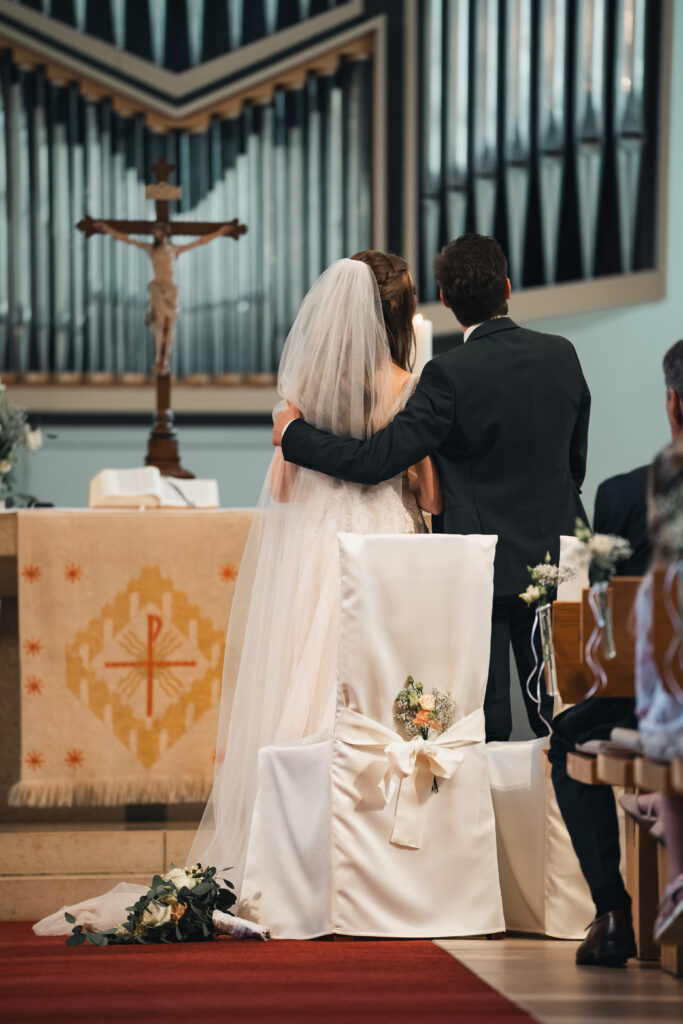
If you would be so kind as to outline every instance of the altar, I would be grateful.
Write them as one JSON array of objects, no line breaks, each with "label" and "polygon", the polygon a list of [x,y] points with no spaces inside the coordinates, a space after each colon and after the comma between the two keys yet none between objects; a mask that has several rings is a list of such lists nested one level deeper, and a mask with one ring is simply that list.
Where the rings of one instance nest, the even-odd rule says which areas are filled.
[{"label": "altar", "polygon": [[32,509],[0,513],[0,696],[6,735],[0,768],[4,803],[20,807],[104,806],[204,801],[211,784],[226,629],[239,568],[253,513],[246,509],[172,511]]}]

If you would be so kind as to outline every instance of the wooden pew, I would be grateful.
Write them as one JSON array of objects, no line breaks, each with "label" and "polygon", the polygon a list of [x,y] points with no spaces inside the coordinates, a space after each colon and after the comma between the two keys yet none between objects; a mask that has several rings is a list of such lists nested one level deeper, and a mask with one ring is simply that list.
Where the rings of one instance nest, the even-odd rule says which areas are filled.
[{"label": "wooden pew", "polygon": [[[553,637],[557,667],[558,688],[564,704],[574,704],[584,699],[593,686],[594,678],[585,656],[585,649],[594,627],[593,613],[589,605],[589,591],[585,588],[581,602],[555,602],[553,608]],[[635,626],[634,613],[636,594],[641,582],[641,577],[618,577],[613,580],[608,592],[608,601],[612,610],[617,652],[613,660],[606,660],[600,645],[595,658],[605,671],[608,683],[597,695],[616,697],[632,697],[634,693]]]},{"label": "wooden pew", "polygon": [[[655,960],[660,958],[660,947],[652,941],[653,923],[666,876],[656,844],[648,833],[627,816],[625,822],[626,885],[632,898],[632,911],[638,958]],[[586,661],[585,648],[594,627],[594,617],[588,599],[588,591],[584,589],[581,602],[555,602],[553,616],[553,629],[559,691],[564,704],[574,704],[584,699],[594,684],[593,672]],[[569,776],[588,785],[609,785],[622,787],[628,791],[683,792],[683,764],[675,768],[625,753],[601,753],[596,757],[576,752],[567,756],[567,769]],[[613,580],[608,592],[616,639],[617,655],[613,660],[605,660],[601,646],[595,654],[605,673],[608,682],[594,695],[609,697],[634,697],[635,635],[635,599],[641,580],[635,577],[621,577]],[[681,974],[682,951],[680,947],[662,946],[661,951],[661,966],[675,974]],[[654,632],[656,649],[662,660],[671,641],[672,629],[669,616],[664,612],[667,624]],[[663,573],[655,581],[655,621],[661,621],[663,610]],[[680,789],[675,789],[674,777],[680,784]]]}]

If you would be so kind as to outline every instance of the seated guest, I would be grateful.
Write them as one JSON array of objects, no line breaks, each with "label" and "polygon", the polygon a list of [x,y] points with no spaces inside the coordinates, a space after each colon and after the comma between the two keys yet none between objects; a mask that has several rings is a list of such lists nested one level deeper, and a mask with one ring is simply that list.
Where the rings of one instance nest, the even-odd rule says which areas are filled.
[{"label": "seated guest", "polygon": [[647,506],[646,497],[649,466],[643,465],[627,473],[617,475],[606,480],[599,486],[596,495],[593,529],[597,533],[609,533],[629,539],[633,552],[629,559],[619,563],[618,574],[622,576],[643,576],[650,564],[652,550],[647,527]]},{"label": "seated guest", "polygon": [[[631,901],[621,878],[618,824],[613,791],[609,786],[588,786],[569,777],[566,770],[566,756],[579,744],[592,739],[608,739],[614,727],[636,728],[635,699],[592,697],[563,712],[554,720],[549,754],[556,797],[596,908],[596,916],[585,939],[577,950],[576,959],[580,965],[621,965],[636,953],[631,917]],[[641,469],[609,479],[598,489],[594,519],[596,531],[619,534],[630,541],[634,553],[630,560],[619,565],[617,572],[621,575],[640,575],[647,567],[651,552],[647,531],[646,473]],[[666,386],[666,409],[673,441],[683,440],[683,341],[678,341],[665,355],[663,364]]]},{"label": "seated guest", "polygon": [[[637,633],[636,658],[636,709],[645,753],[660,760],[683,756],[683,700],[663,686],[652,651],[652,576],[648,573],[639,592],[636,614]],[[683,524],[683,441],[662,451],[654,460],[650,477],[649,524],[654,547],[652,568],[662,568],[681,559],[681,528]],[[661,794],[659,800],[659,810],[663,835],[667,853],[668,881],[655,923],[654,938],[656,942],[680,943],[683,939],[683,796],[672,797]]]}]

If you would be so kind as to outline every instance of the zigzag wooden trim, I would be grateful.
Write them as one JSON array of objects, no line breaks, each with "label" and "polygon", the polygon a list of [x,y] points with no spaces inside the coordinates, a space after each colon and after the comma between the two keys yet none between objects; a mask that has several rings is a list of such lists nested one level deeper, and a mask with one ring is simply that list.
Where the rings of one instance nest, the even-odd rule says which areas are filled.
[{"label": "zigzag wooden trim", "polygon": [[230,119],[237,117],[246,104],[261,105],[269,103],[276,89],[301,89],[309,75],[332,75],[342,62],[369,59],[374,55],[378,24],[376,19],[329,41],[315,46],[276,66],[269,68],[216,91],[212,97],[203,97],[176,110],[170,105],[129,87],[108,75],[93,75],[86,66],[63,62],[26,42],[18,42],[0,25],[0,48],[11,52],[14,63],[24,71],[44,70],[49,81],[60,88],[75,84],[86,101],[95,102],[110,99],[115,112],[125,118],[143,116],[149,130],[162,134],[177,129],[199,134],[207,130],[213,118]]}]

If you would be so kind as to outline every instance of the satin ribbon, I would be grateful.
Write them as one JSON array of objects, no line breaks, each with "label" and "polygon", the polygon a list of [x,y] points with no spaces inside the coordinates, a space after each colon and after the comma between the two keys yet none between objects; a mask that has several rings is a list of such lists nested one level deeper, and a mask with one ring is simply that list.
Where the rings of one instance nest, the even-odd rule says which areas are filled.
[{"label": "satin ribbon", "polygon": [[597,595],[600,591],[607,589],[608,583],[599,583],[591,586],[588,593],[588,599],[594,618],[594,627],[585,649],[586,661],[592,671],[594,682],[584,699],[591,697],[600,689],[604,689],[607,684],[607,675],[602,665],[596,656],[601,637],[600,630],[605,626],[600,612]]},{"label": "satin ribbon", "polygon": [[[549,733],[553,732],[551,724],[547,722],[541,711],[541,678],[543,674],[545,665],[543,659],[539,660],[535,642],[535,637],[539,622],[540,616],[540,609],[537,604],[532,626],[530,644],[531,642],[531,649],[534,659],[534,665],[525,683],[526,691],[531,701],[536,705],[539,717],[548,728]],[[531,685],[535,676],[536,678],[536,684],[535,695],[531,690]]]},{"label": "satin ribbon", "polygon": [[436,738],[425,740],[420,736],[406,741],[392,730],[378,722],[348,708],[342,708],[336,723],[334,733],[335,738],[350,746],[364,749],[386,759],[387,766],[378,785],[386,805],[398,790],[391,841],[396,845],[420,849],[424,823],[420,810],[430,793],[433,779],[451,779],[466,757],[460,748],[485,742],[485,723],[483,710],[479,709],[457,722]]}]

